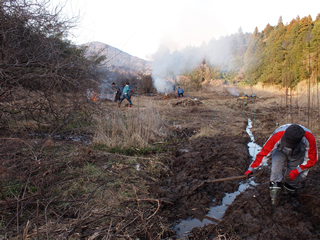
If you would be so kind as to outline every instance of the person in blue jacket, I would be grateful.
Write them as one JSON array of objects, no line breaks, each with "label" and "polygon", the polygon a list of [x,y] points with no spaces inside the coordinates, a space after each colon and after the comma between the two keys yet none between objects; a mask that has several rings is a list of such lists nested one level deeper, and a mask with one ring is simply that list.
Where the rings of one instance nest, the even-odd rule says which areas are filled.
[{"label": "person in blue jacket", "polygon": [[176,89],[176,85],[173,85],[173,91],[174,93]]},{"label": "person in blue jacket", "polygon": [[129,103],[129,107],[133,106],[132,105],[131,98],[129,94],[131,92],[132,92],[134,91],[130,89],[129,84],[130,83],[126,83],[126,85],[123,90],[122,95],[122,97],[119,102],[118,107],[120,107],[121,103],[124,99],[125,97]]},{"label": "person in blue jacket", "polygon": [[185,96],[183,96],[184,90],[181,88],[179,86],[177,92],[178,98],[180,98],[180,96],[183,97]]}]

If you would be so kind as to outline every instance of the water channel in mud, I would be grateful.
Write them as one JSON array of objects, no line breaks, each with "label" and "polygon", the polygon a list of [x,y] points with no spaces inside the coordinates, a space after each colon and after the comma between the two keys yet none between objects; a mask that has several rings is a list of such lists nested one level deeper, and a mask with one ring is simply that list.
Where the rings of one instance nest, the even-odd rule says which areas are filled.
[{"label": "water channel in mud", "polygon": [[[179,224],[175,225],[173,229],[177,232],[177,237],[180,239],[185,239],[194,227],[202,227],[207,224],[214,224],[220,222],[227,208],[240,193],[244,191],[251,186],[255,185],[254,178],[253,178],[248,182],[244,183],[240,185],[237,191],[232,193],[226,193],[226,196],[222,200],[222,204],[218,206],[211,207],[207,215],[203,216],[196,216],[196,218],[189,218],[185,220],[180,221]],[[253,160],[261,149],[261,147],[255,143],[254,137],[250,129],[252,128],[252,121],[248,118],[248,124],[246,130],[251,140],[248,144],[249,153]]]},{"label": "water channel in mud", "polygon": [[[69,140],[75,142],[82,142],[86,144],[88,146],[91,142],[91,136],[80,135],[74,134],[70,134],[66,136],[57,134],[58,135],[52,135],[48,133],[33,133],[28,135],[30,136],[42,138],[46,138],[50,137],[54,139],[59,141],[60,140]],[[37,144],[36,140],[35,143]]]}]

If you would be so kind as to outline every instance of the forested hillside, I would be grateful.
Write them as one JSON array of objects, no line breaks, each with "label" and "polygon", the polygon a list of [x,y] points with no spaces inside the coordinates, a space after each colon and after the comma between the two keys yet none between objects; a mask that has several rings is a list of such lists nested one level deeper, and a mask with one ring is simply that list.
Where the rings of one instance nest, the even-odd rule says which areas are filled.
[{"label": "forested hillside", "polygon": [[277,26],[272,26],[266,22],[266,27],[260,32],[257,27],[252,33],[244,33],[240,27],[237,33],[222,37],[218,39],[212,39],[209,43],[204,43],[199,47],[188,47],[180,51],[171,52],[167,49],[162,49],[162,51],[154,55],[155,60],[153,68],[155,75],[170,77],[181,75],[188,77],[196,86],[200,86],[200,80],[205,79],[223,79],[231,81],[244,79],[245,75],[250,75],[253,83],[275,84],[283,87],[294,88],[301,81],[310,79],[313,83],[318,77],[320,37],[320,13],[314,21],[310,16],[301,18],[298,16],[289,23],[284,24],[280,16]]},{"label": "forested hillside", "polygon": [[290,24],[284,25],[281,17],[277,26],[273,26],[267,25],[265,29],[261,32],[256,29],[248,41],[246,51],[243,57],[243,65],[246,72],[252,74],[257,83],[258,82],[281,84],[283,86],[293,87],[302,80],[310,79],[318,79],[319,57],[320,33],[320,15],[313,21],[311,16],[293,19]]}]

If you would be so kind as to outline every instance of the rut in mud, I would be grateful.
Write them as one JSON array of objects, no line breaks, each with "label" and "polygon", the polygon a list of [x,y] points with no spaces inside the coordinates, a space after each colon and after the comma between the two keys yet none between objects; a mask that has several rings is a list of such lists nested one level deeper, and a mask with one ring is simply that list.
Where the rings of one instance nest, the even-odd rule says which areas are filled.
[{"label": "rut in mud", "polygon": [[[170,168],[158,183],[153,185],[151,189],[152,193],[161,198],[167,199],[175,205],[166,204],[163,208],[161,214],[168,215],[173,222],[190,217],[204,216],[213,205],[219,205],[224,195],[237,190],[241,181],[232,181],[210,184],[205,184],[200,188],[193,190],[202,180],[229,177],[243,174],[252,160],[248,152],[247,144],[250,140],[247,134],[238,135],[226,134],[221,134],[211,138],[202,138],[185,143],[181,143],[176,151],[165,162]],[[256,185],[239,194],[234,201],[227,209],[221,222],[209,224],[203,227],[193,228],[187,239],[213,239],[219,235],[228,239],[320,239],[320,209],[320,170],[319,163],[312,168],[304,185],[299,190],[298,196],[291,196],[283,194],[281,198],[281,204],[276,208],[271,207],[269,192],[270,164],[259,169],[258,176],[254,178]],[[286,123],[285,110],[277,107],[264,106],[265,99],[260,99],[261,105],[256,105],[255,120],[255,126],[252,131],[258,145],[262,146],[278,125]],[[253,107],[246,105],[249,110]],[[227,103],[230,107],[234,107]]]},{"label": "rut in mud", "polygon": [[209,240],[212,236],[222,235],[228,238],[234,237],[240,239],[319,239],[320,235],[319,229],[320,219],[320,213],[319,209],[320,205],[319,183],[320,167],[315,167],[309,176],[306,182],[305,187],[300,189],[298,196],[293,196],[282,194],[280,207],[272,207],[270,203],[269,190],[269,167],[264,167],[260,172],[260,176],[255,178],[256,186],[239,195],[227,210],[223,218],[222,222],[217,225],[208,225],[203,228],[193,228],[191,235],[191,239],[203,239],[209,236]]},{"label": "rut in mud", "polygon": [[239,186],[239,181],[235,181],[215,183],[206,183],[201,185],[202,182],[209,179],[216,179],[234,176],[242,175],[250,162],[250,158],[246,143],[249,137],[220,135],[213,138],[201,138],[185,143],[180,144],[177,150],[170,156],[166,159],[166,163],[171,169],[165,173],[159,181],[151,186],[149,190],[153,194],[174,204],[174,209],[169,205],[167,209],[164,207],[164,212],[168,212],[170,219],[184,219],[190,216],[199,215],[205,215],[213,200],[215,205],[219,205],[226,193],[230,193],[236,191]]}]

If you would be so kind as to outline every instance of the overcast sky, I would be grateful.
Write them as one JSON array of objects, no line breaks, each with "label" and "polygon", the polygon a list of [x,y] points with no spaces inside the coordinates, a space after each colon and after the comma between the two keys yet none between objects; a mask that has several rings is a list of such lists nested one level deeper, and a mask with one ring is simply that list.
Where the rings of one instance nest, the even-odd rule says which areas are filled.
[{"label": "overcast sky", "polygon": [[179,50],[189,45],[194,46],[200,46],[203,42],[207,42],[213,38],[217,39],[222,36],[233,34],[241,27],[244,32],[253,32],[256,26],[261,33],[268,23],[273,26],[277,24],[281,15],[284,24],[288,23],[299,14],[300,18],[311,15],[313,21],[320,12],[320,0],[270,0],[266,1],[250,0],[67,0],[67,4],[64,10],[69,16],[80,14],[81,18],[72,40],[75,44],[79,44],[96,41],[108,44],[132,55],[147,60],[152,60],[152,54],[156,52],[161,45],[166,45],[172,50]]}]

